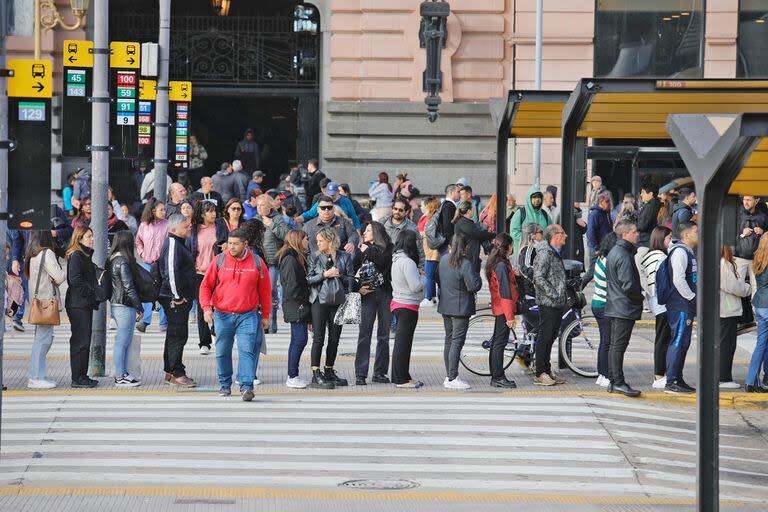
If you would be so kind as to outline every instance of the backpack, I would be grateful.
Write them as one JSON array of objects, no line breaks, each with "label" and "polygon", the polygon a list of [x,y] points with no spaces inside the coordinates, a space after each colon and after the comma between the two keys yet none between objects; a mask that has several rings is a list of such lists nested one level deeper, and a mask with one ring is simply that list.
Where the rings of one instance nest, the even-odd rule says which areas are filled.
[{"label": "backpack", "polygon": [[99,303],[105,302],[111,299],[112,291],[112,285],[111,274],[108,268],[106,269],[102,269],[94,264],[97,277],[94,289],[95,300]]},{"label": "backpack", "polygon": [[150,303],[159,300],[159,292],[162,282],[159,278],[159,269],[156,275],[137,264],[133,264],[131,267],[132,274],[137,292],[142,303]]},{"label": "backpack", "polygon": [[673,278],[671,266],[671,256],[674,250],[678,249],[680,247],[674,247],[669,253],[665,259],[660,263],[656,272],[655,281],[655,291],[658,304],[662,305],[666,305],[671,296],[674,289]]},{"label": "backpack", "polygon": [[425,231],[424,231],[428,247],[433,250],[437,250],[445,244],[446,239],[440,232],[440,225],[438,221],[439,215],[439,211],[428,220],[425,226]]}]

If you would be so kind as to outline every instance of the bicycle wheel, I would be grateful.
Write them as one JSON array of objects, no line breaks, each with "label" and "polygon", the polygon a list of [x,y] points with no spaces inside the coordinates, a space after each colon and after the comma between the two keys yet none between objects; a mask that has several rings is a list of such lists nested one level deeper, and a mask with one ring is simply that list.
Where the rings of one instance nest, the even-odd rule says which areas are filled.
[{"label": "bicycle wheel", "polygon": [[[470,319],[465,343],[460,358],[461,364],[472,373],[481,376],[490,376],[489,357],[496,317],[491,314],[481,314]],[[504,353],[503,368],[508,368],[514,360],[516,348],[516,337],[514,330],[510,330],[510,338]]]},{"label": "bicycle wheel", "polygon": [[560,355],[568,368],[578,375],[589,378],[598,377],[597,361],[600,336],[597,321],[593,316],[584,316],[571,322],[563,331],[559,340],[559,349]]}]

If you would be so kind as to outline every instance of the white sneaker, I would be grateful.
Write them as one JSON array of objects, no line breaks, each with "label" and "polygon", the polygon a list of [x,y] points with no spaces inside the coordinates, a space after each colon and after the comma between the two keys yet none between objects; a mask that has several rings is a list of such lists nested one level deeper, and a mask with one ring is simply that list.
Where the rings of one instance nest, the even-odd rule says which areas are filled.
[{"label": "white sneaker", "polygon": [[37,389],[42,390],[55,388],[57,385],[56,383],[48,380],[29,379],[27,386],[30,389]]},{"label": "white sneaker", "polygon": [[448,386],[449,380],[447,377],[444,380],[443,384],[446,388]]},{"label": "white sneaker", "polygon": [[209,355],[210,353],[210,348],[206,346],[201,346],[199,349],[200,356],[201,355]]},{"label": "white sneaker", "polygon": [[308,386],[308,382],[304,380],[297,376],[293,378],[287,378],[286,383],[287,388],[299,389],[303,389]]},{"label": "white sneaker", "polygon": [[722,389],[740,389],[741,385],[736,382],[731,381],[729,382],[720,382],[719,384],[719,388]]},{"label": "white sneaker", "polygon": [[430,300],[425,298],[421,301],[420,306],[422,308],[429,308],[434,306],[433,302]]},{"label": "white sneaker", "polygon": [[610,383],[610,380],[606,377],[600,374],[595,384],[601,387],[608,387]]},{"label": "white sneaker", "polygon": [[662,378],[654,380],[652,387],[654,389],[665,389],[667,382],[667,381],[666,377],[662,377]]},{"label": "white sneaker", "polygon": [[463,390],[468,389],[472,386],[458,377],[453,380],[449,380],[445,385],[446,388],[451,389],[459,389]]},{"label": "white sneaker", "polygon": [[255,379],[253,382],[253,387],[261,385],[262,383],[259,379]]},{"label": "white sneaker", "polygon": [[127,375],[120,378],[115,378],[114,380],[116,388],[130,388],[140,386],[140,382],[136,381]]}]

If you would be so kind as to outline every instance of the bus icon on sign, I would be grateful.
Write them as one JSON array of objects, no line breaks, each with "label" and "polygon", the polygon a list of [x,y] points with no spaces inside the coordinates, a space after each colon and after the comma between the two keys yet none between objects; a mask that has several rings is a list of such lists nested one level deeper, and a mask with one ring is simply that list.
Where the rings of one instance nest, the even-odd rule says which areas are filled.
[{"label": "bus icon on sign", "polygon": [[32,67],[32,77],[35,78],[44,78],[45,76],[45,66],[42,64],[33,64]]},{"label": "bus icon on sign", "polygon": [[126,50],[126,54],[129,55],[135,55],[136,53],[136,46],[134,45],[127,45]]},{"label": "bus icon on sign", "polygon": [[71,54],[76,54],[78,49],[77,45],[78,44],[74,42],[70,42],[67,46],[67,52]]}]

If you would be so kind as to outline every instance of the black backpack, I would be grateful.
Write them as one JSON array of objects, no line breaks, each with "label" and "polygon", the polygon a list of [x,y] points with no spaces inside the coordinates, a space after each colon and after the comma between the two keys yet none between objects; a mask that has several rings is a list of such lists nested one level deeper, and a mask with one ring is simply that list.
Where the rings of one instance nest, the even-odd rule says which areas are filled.
[{"label": "black backpack", "polygon": [[[159,278],[159,271],[155,274],[142,267],[137,263],[133,263],[131,267],[132,274],[137,292],[142,303],[150,303],[159,300],[159,293],[161,285],[161,281]],[[157,268],[155,263],[152,268]]]}]

